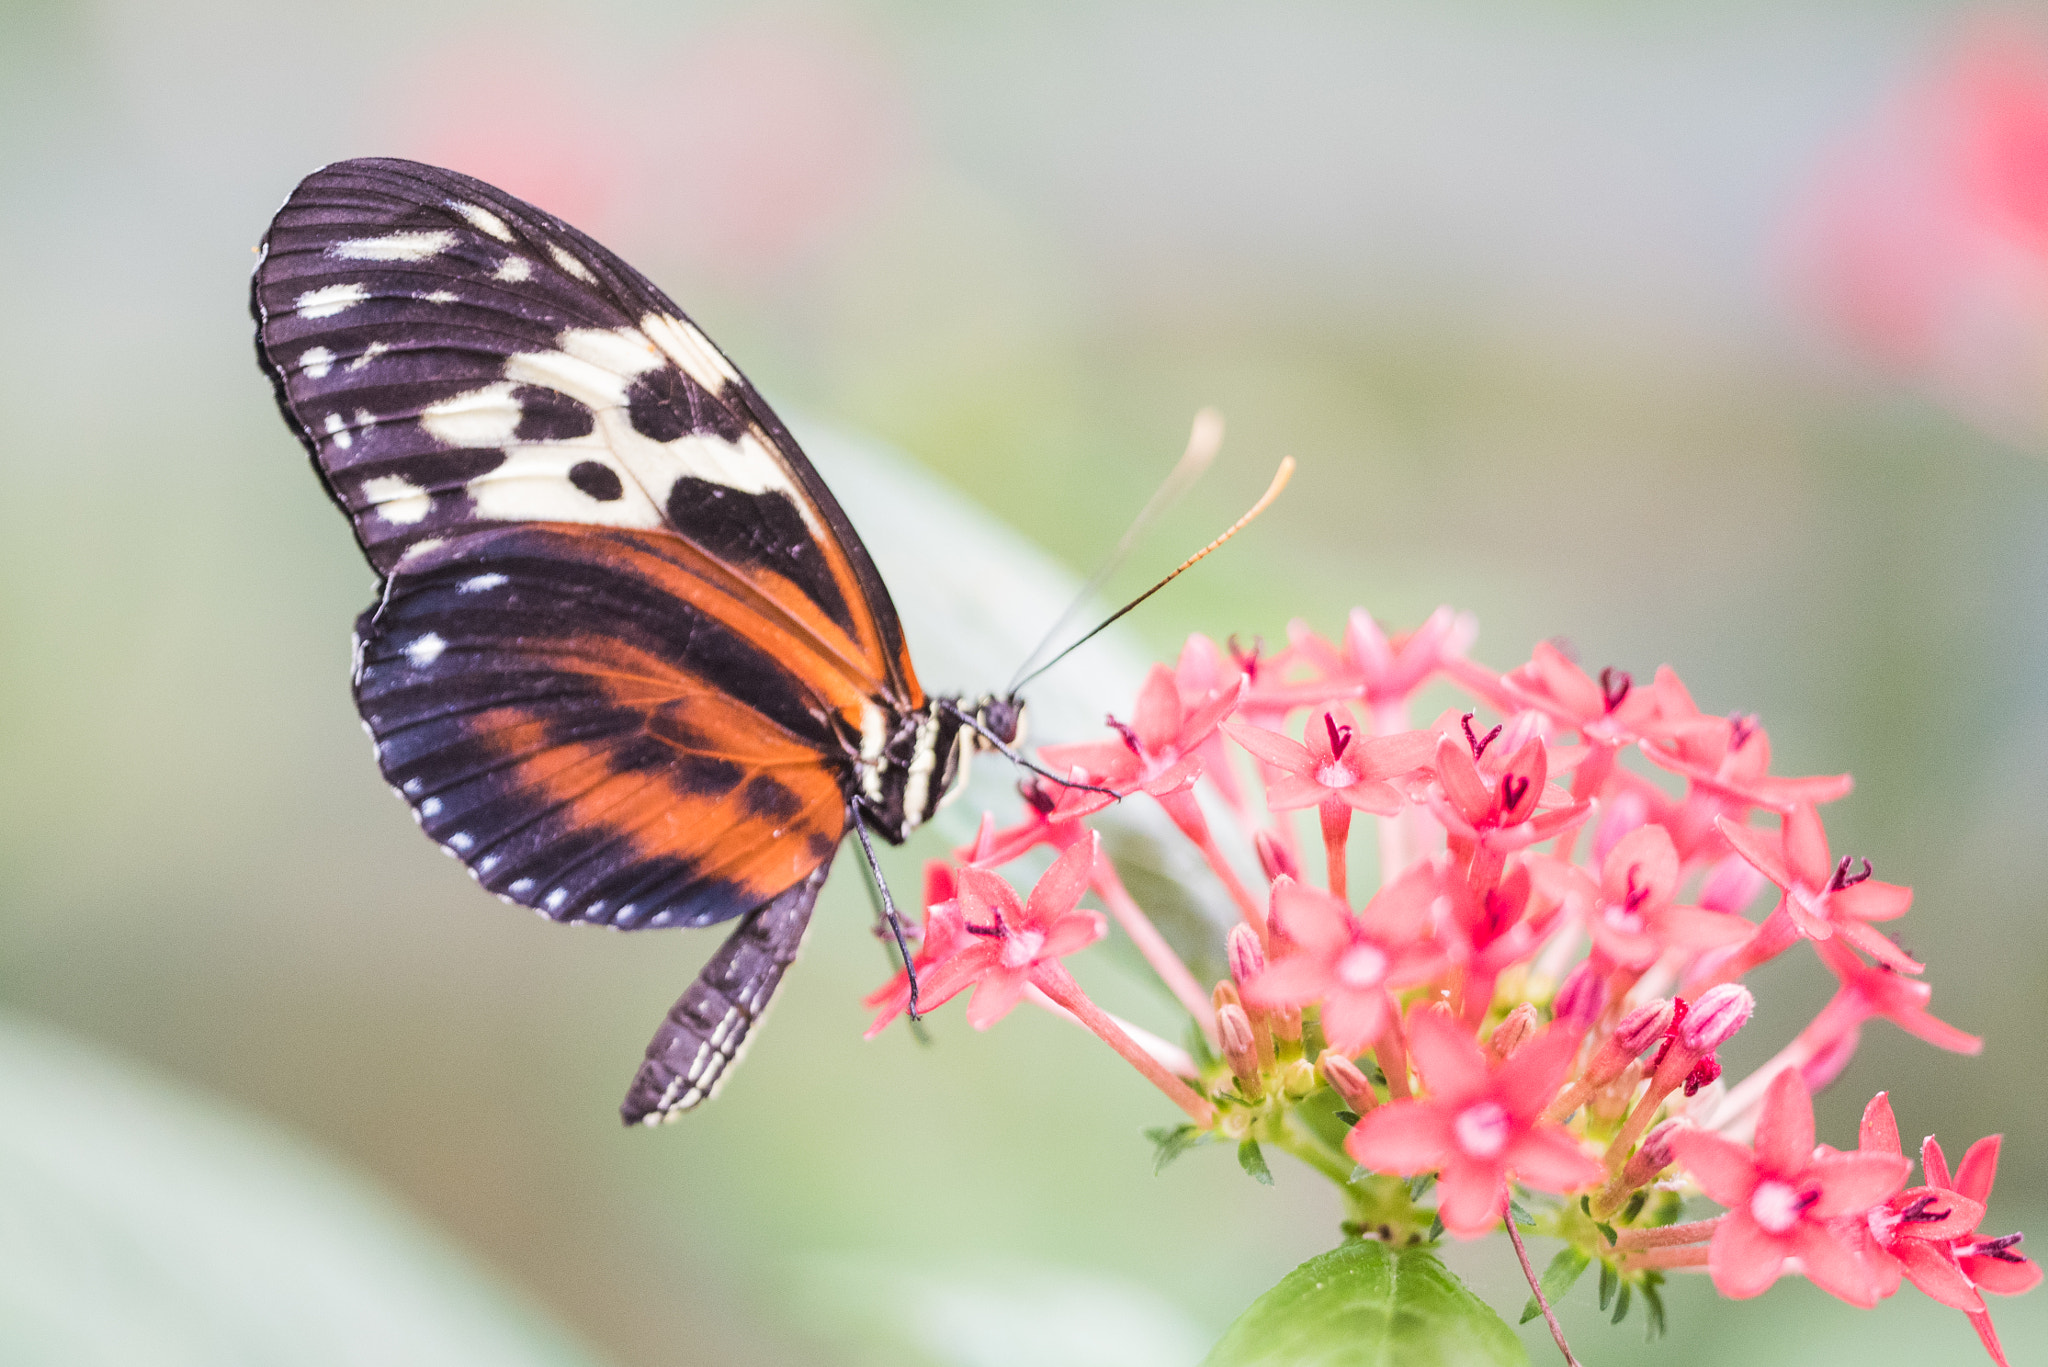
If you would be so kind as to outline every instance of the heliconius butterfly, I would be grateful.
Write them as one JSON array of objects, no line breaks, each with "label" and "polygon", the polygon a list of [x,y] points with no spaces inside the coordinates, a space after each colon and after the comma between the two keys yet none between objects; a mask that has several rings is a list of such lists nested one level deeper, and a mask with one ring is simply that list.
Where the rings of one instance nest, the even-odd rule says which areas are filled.
[{"label": "heliconius butterfly", "polygon": [[356,625],[352,687],[381,769],[427,833],[497,896],[557,920],[632,929],[739,923],[660,1025],[621,1109],[626,1123],[672,1120],[716,1091],[797,952],[835,852],[849,826],[899,843],[956,789],[974,745],[1014,740],[1020,717],[1015,697],[931,698],[920,689],[888,591],[839,505],[776,416],[726,357],[646,278],[562,220],[470,177],[409,161],[365,158],[323,167],[297,186],[264,235],[251,291],[259,358],[283,411],[383,583]]}]

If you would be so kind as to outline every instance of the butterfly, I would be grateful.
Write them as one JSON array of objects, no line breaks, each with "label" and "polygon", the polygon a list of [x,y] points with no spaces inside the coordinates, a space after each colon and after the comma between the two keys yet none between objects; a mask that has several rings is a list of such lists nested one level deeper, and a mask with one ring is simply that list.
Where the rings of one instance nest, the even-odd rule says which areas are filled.
[{"label": "butterfly", "polygon": [[800,946],[816,900],[847,829],[899,843],[958,789],[977,746],[1007,749],[1022,723],[1016,696],[927,697],[915,675],[889,594],[853,527],[787,430],[735,367],[656,286],[597,242],[548,213],[468,176],[402,159],[359,159],[316,170],[296,187],[262,238],[251,290],[258,354],[279,404],[382,584],[355,627],[352,690],[382,772],[426,832],[493,894],[557,920],[632,930],[738,922],[656,1031],[620,1111],[627,1124],[669,1121],[711,1096],[732,1068]]}]

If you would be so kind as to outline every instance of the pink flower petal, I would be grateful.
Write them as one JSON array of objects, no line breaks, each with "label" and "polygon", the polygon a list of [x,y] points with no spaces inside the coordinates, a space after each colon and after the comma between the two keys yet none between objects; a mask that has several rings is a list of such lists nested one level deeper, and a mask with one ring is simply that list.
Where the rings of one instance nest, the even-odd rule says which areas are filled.
[{"label": "pink flower petal", "polygon": [[1928,1184],[1958,1191],[1980,1200],[1988,1200],[1989,1189],[1988,1185],[1981,1197],[1966,1191],[1952,1180],[1944,1152],[1935,1136],[1929,1135],[1923,1141],[1921,1152],[1923,1175]]},{"label": "pink flower petal", "polygon": [[1465,1030],[1440,1012],[1419,1008],[1410,1013],[1407,1023],[1409,1052],[1431,1096],[1456,1100],[1486,1089],[1490,1073],[1483,1053]]},{"label": "pink flower petal", "polygon": [[1198,745],[1217,729],[1222,722],[1240,707],[1249,689],[1249,680],[1240,674],[1234,686],[1225,688],[1184,720],[1179,730],[1178,743],[1182,749],[1191,749]]},{"label": "pink flower petal", "polygon": [[1749,1150],[1719,1135],[1700,1130],[1680,1129],[1671,1135],[1670,1141],[1675,1158],[1693,1177],[1710,1199],[1732,1210],[1745,1207],[1759,1180],[1755,1161]]},{"label": "pink flower petal", "polygon": [[1745,942],[1755,934],[1756,926],[1740,915],[1687,906],[1671,906],[1649,914],[1648,921],[1655,937],[1663,946],[1695,950],[1724,948]]},{"label": "pink flower petal", "polygon": [[1670,900],[1678,882],[1679,862],[1670,835],[1660,824],[1640,825],[1618,840],[1603,862],[1601,891],[1606,902],[1624,904],[1632,893],[1642,899],[1645,908],[1660,905]]},{"label": "pink flower petal", "polygon": [[2015,1263],[1984,1256],[1972,1256],[1961,1259],[1962,1268],[1979,1289],[2000,1295],[2020,1295],[2030,1290],[2043,1280],[2042,1269],[2030,1259]]},{"label": "pink flower petal", "polygon": [[1160,664],[1155,664],[1141,687],[1132,726],[1141,746],[1148,755],[1156,755],[1173,748],[1182,726],[1183,715],[1178,686],[1170,669]]},{"label": "pink flower petal", "polygon": [[1865,921],[1895,920],[1910,909],[1913,899],[1912,888],[1871,880],[1866,880],[1831,893],[1829,898],[1831,914],[1838,918],[1846,916]]},{"label": "pink flower petal", "polygon": [[1447,1231],[1457,1238],[1470,1239],[1486,1236],[1501,1217],[1506,1199],[1506,1191],[1502,1172],[1497,1166],[1461,1157],[1442,1168],[1437,1181],[1438,1211]]},{"label": "pink flower petal", "polygon": [[1306,773],[1313,761],[1307,749],[1299,743],[1281,734],[1237,720],[1222,722],[1221,728],[1231,739],[1258,759],[1284,770]]},{"label": "pink flower petal", "polygon": [[1900,973],[1917,974],[1924,971],[1925,965],[1915,960],[1881,932],[1861,920],[1843,919],[1834,922],[1834,929],[1848,942]]},{"label": "pink flower petal", "polygon": [[1410,1176],[1436,1170],[1455,1153],[1449,1131],[1449,1117],[1446,1109],[1432,1102],[1399,1099],[1368,1113],[1345,1139],[1345,1150],[1354,1160],[1371,1170]]},{"label": "pink flower petal", "polygon": [[1813,1219],[1803,1219],[1792,1230],[1791,1239],[1806,1276],[1816,1285],[1840,1299],[1863,1308],[1874,1307],[1882,1295],[1881,1276],[1853,1252],[1840,1234]]},{"label": "pink flower petal", "polygon": [[1046,926],[1072,910],[1089,888],[1100,846],[1100,835],[1092,831],[1086,839],[1075,843],[1056,860],[1033,888],[1022,910],[1022,920]]},{"label": "pink flower petal", "polygon": [[982,978],[971,999],[965,1014],[969,1024],[977,1030],[985,1030],[1010,1012],[1021,1000],[1028,978],[1025,968],[998,967]]},{"label": "pink flower petal", "polygon": [[1821,1185],[1821,1196],[1812,1209],[1813,1218],[1823,1219],[1862,1214],[1877,1206],[1902,1189],[1911,1170],[1911,1163],[1902,1156],[1878,1153],[1852,1152],[1828,1154],[1812,1160],[1809,1176]]},{"label": "pink flower petal", "polygon": [[1907,1210],[1922,1202],[1922,1217],[1910,1222],[1900,1222],[1892,1239],[1944,1242],[1967,1237],[1973,1233],[1984,1218],[1985,1210],[1982,1204],[1953,1191],[1928,1185],[1905,1189],[1888,1203],[1895,1210]]},{"label": "pink flower petal", "polygon": [[1878,1092],[1866,1106],[1859,1125],[1859,1150],[1903,1155],[1903,1148],[1894,1112],[1886,1092]]},{"label": "pink flower petal", "polygon": [[1732,1299],[1748,1299],[1759,1295],[1773,1284],[1781,1273],[1788,1251],[1785,1242],[1764,1231],[1744,1207],[1730,1211],[1716,1230],[1710,1247],[1708,1267],[1715,1287],[1721,1294]]},{"label": "pink flower petal", "polygon": [[1579,1038],[1572,1030],[1551,1028],[1525,1043],[1499,1070],[1496,1077],[1501,1102],[1516,1119],[1532,1118],[1545,1110],[1556,1097],[1578,1048]]},{"label": "pink flower petal", "polygon": [[1399,812],[1404,804],[1401,793],[1385,782],[1368,781],[1352,784],[1335,792],[1352,809],[1375,815],[1390,816]]},{"label": "pink flower petal", "polygon": [[1395,777],[1430,765],[1436,752],[1437,736],[1429,730],[1414,730],[1387,736],[1369,738],[1354,743],[1360,753],[1354,757],[1366,776],[1375,779]]},{"label": "pink flower petal", "polygon": [[1442,875],[1435,863],[1425,861],[1414,864],[1374,894],[1358,918],[1360,926],[1376,938],[1390,945],[1412,941],[1427,931],[1432,915],[1432,908],[1441,891]]},{"label": "pink flower petal", "polygon": [[1390,1008],[1383,988],[1369,991],[1336,990],[1331,992],[1323,999],[1321,1019],[1324,1035],[1329,1046],[1348,1056],[1363,1052],[1378,1036],[1385,1026]]},{"label": "pink flower petal", "polygon": [[1320,890],[1288,880],[1275,886],[1272,905],[1272,919],[1282,935],[1307,954],[1325,957],[1333,956],[1351,945],[1354,939],[1352,918],[1345,905]]},{"label": "pink flower petal", "polygon": [[1560,1128],[1540,1124],[1518,1138],[1506,1152],[1507,1166],[1524,1185],[1548,1191],[1566,1193],[1589,1187],[1602,1179],[1604,1172],[1600,1164],[1585,1154],[1577,1142]]},{"label": "pink flower petal", "polygon": [[1331,791],[1311,777],[1302,774],[1287,773],[1270,776],[1266,789],[1266,804],[1271,811],[1290,811],[1318,805],[1331,795]]},{"label": "pink flower petal", "polygon": [[1782,816],[1782,838],[1785,862],[1792,875],[1807,888],[1817,890],[1823,888],[1832,876],[1827,839],[1816,810],[1809,804],[1799,804]]},{"label": "pink flower petal", "polygon": [[[1958,1193],[1980,1203],[1987,1203],[1994,1185],[2003,1136],[1993,1135],[1980,1140],[1971,1146],[1958,1166],[1953,1183],[1945,1183]],[[1930,1173],[1928,1181],[1935,1180]]]},{"label": "pink flower petal", "polygon": [[[1255,1005],[1289,1007],[1306,1005],[1324,996],[1334,985],[1335,979],[1328,960],[1311,954],[1292,954],[1275,961],[1242,988],[1245,1000]],[[1329,1041],[1342,1052],[1353,1053],[1357,1051],[1341,1049],[1333,1035]],[[1324,1034],[1331,1035],[1327,1020]]]},{"label": "pink flower petal", "polygon": [[1445,735],[1437,743],[1435,766],[1438,779],[1450,804],[1467,822],[1476,823],[1489,816],[1493,805],[1493,793],[1486,785],[1472,759],[1470,747],[1462,738]]},{"label": "pink flower petal", "polygon": [[1797,1069],[1787,1069],[1772,1080],[1763,1103],[1755,1138],[1756,1166],[1764,1173],[1783,1178],[1790,1178],[1804,1173],[1812,1160],[1815,1143],[1814,1123],[1810,1094]]},{"label": "pink flower petal", "polygon": [[1100,940],[1106,933],[1106,921],[1100,914],[1090,911],[1081,911],[1064,916],[1054,923],[1036,957],[1038,961],[1056,960],[1064,957]]},{"label": "pink flower petal", "polygon": [[1767,832],[1731,821],[1725,817],[1715,817],[1715,826],[1740,856],[1782,889],[1790,890],[1793,885],[1793,877],[1782,856],[1782,842],[1773,839]]},{"label": "pink flower petal", "polygon": [[1921,1291],[1937,1301],[1968,1313],[1979,1313],[1986,1309],[1981,1295],[1946,1249],[1911,1239],[1901,1241],[1890,1249],[1891,1254],[1899,1261],[1906,1277]]}]

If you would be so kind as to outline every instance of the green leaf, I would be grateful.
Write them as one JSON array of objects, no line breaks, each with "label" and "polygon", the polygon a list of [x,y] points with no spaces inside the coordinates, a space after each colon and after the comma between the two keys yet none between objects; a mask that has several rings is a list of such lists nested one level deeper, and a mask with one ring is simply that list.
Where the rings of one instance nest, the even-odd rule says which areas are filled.
[{"label": "green leaf", "polygon": [[1599,1286],[1599,1309],[1603,1312],[1607,1311],[1619,1287],[1620,1282],[1619,1275],[1614,1265],[1602,1259]]},{"label": "green leaf", "polygon": [[1335,1113],[1337,1119],[1347,1126],[1356,1126],[1361,1118],[1358,1113],[1348,1110],[1340,1110]]},{"label": "green leaf", "polygon": [[1238,1150],[1238,1160],[1242,1169],[1255,1180],[1264,1185],[1273,1186],[1274,1180],[1257,1140],[1247,1138],[1240,1143]]},{"label": "green leaf", "polygon": [[1167,1166],[1207,1138],[1207,1134],[1189,1122],[1177,1126],[1148,1128],[1144,1133],[1155,1145],[1155,1175],[1161,1174]]},{"label": "green leaf", "polygon": [[1615,1228],[1610,1224],[1602,1222],[1596,1222],[1595,1227],[1604,1237],[1608,1246],[1613,1247],[1617,1240],[1617,1234]]},{"label": "green leaf", "polygon": [[[1591,1264],[1591,1257],[1575,1248],[1568,1246],[1558,1252],[1540,1278],[1540,1285],[1544,1296],[1554,1309]],[[1525,1306],[1519,1322],[1526,1323],[1541,1314],[1541,1306],[1533,1294]]]},{"label": "green leaf", "polygon": [[1662,1337],[1666,1332],[1667,1326],[1665,1309],[1659,1288],[1664,1279],[1661,1273],[1653,1271],[1646,1274],[1641,1284],[1641,1290],[1645,1304],[1646,1330],[1646,1342]]},{"label": "green leaf", "polygon": [[1634,1284],[1625,1280],[1621,1284],[1611,1320],[1612,1324],[1619,1324],[1629,1312]]},{"label": "green leaf", "polygon": [[1436,1174],[1432,1172],[1409,1178],[1407,1183],[1410,1201],[1420,1201],[1436,1184]]},{"label": "green leaf", "polygon": [[1517,1226],[1524,1229],[1533,1229],[1535,1224],[1534,1215],[1521,1205],[1519,1201],[1511,1199],[1508,1204],[1509,1211]]},{"label": "green leaf", "polygon": [[1354,1240],[1301,1265],[1256,1301],[1228,1329],[1201,1367],[1528,1367],[1529,1359],[1515,1332],[1425,1249],[1394,1250],[1376,1241]]},{"label": "green leaf", "polygon": [[0,1015],[0,1263],[0,1361],[11,1367],[53,1367],[117,1362],[129,1367],[286,1363],[299,1367],[345,1367],[366,1363],[431,1363],[439,1367],[591,1367],[596,1360],[373,1186],[251,1117],[189,1094],[45,1029]]}]

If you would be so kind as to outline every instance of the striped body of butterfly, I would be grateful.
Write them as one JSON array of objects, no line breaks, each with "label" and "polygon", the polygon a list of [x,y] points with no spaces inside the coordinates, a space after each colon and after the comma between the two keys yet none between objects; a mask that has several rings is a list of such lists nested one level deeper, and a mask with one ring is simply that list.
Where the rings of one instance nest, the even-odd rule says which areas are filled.
[{"label": "striped body of butterfly", "polygon": [[304,179],[263,238],[251,293],[259,356],[281,406],[383,585],[356,625],[353,690],[383,773],[428,833],[492,893],[557,920],[639,929],[740,922],[657,1031],[621,1110],[628,1124],[672,1119],[714,1093],[795,955],[842,834],[856,821],[898,843],[956,789],[978,729],[1008,741],[1018,722],[1015,700],[926,698],[915,677],[888,592],[844,513],[781,423],[743,377],[662,292],[609,251],[555,217],[467,176],[407,161],[372,159],[336,163]]}]

